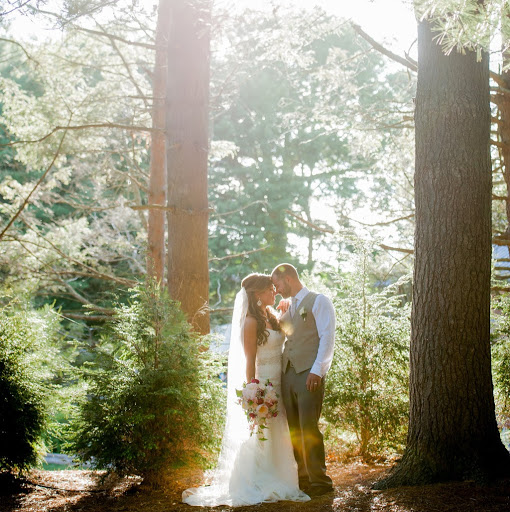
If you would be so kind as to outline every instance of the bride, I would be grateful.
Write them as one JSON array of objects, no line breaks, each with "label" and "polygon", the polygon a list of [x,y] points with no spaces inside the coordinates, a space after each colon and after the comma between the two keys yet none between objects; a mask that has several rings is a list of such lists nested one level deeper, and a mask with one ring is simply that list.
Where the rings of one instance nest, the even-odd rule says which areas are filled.
[{"label": "bride", "polygon": [[297,467],[294,457],[283,402],[280,397],[277,416],[269,419],[264,434],[266,440],[260,440],[255,433],[251,437],[248,422],[241,406],[237,402],[236,389],[241,389],[244,383],[256,378],[263,384],[269,379],[281,398],[281,379],[282,347],[284,339],[278,320],[269,307],[274,304],[275,292],[270,276],[262,274],[250,274],[243,280],[241,289],[237,294],[234,307],[228,365],[227,417],[218,465],[212,474],[211,485],[188,489],[183,492],[183,502],[195,506],[215,506],[219,505],[240,506],[283,500],[308,501],[309,497],[299,489]]}]

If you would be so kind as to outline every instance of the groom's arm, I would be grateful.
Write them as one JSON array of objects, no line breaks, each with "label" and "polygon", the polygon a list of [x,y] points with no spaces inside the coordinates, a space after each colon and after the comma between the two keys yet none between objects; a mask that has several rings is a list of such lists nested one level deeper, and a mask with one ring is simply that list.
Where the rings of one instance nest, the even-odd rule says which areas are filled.
[{"label": "groom's arm", "polygon": [[334,351],[335,329],[335,311],[332,303],[330,299],[320,293],[316,299],[312,310],[316,323],[319,339],[319,346],[316,359],[309,373],[316,375],[322,379],[326,374],[331,366]]}]

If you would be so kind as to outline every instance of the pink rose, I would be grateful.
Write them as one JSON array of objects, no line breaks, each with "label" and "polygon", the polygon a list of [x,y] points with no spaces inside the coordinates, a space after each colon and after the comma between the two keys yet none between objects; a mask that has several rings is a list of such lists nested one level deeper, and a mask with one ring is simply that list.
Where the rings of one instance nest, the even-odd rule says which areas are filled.
[{"label": "pink rose", "polygon": [[251,383],[259,384],[260,382],[259,380],[254,378],[254,379],[251,380]]}]

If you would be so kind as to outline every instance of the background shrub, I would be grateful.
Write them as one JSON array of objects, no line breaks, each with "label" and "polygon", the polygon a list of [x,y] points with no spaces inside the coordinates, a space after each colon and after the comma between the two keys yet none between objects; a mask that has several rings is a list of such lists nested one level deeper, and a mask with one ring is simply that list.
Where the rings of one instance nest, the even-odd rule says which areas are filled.
[{"label": "background shrub", "polygon": [[324,416],[329,425],[327,433],[331,437],[343,438],[343,445],[349,433],[355,440],[357,453],[365,462],[377,457],[383,457],[404,447],[408,420],[408,383],[409,321],[409,306],[403,300],[402,290],[407,287],[408,278],[404,278],[393,284],[384,286],[381,290],[369,285],[368,265],[369,253],[361,247],[356,270],[349,276],[339,279],[335,304],[337,315],[337,328],[334,359],[326,380],[326,391],[324,403]]},{"label": "background shrub", "polygon": [[22,473],[39,463],[45,451],[43,439],[50,421],[49,414],[54,397],[52,380],[59,362],[59,352],[57,347],[59,324],[59,317],[49,306],[37,311],[24,304],[17,302],[10,302],[0,309],[0,471],[18,472]]},{"label": "background shrub", "polygon": [[491,339],[491,348],[493,379],[496,414],[502,439],[506,446],[510,449],[510,296],[506,294],[494,298],[492,306],[493,317]]},{"label": "background shrub", "polygon": [[86,375],[90,384],[76,423],[70,448],[85,461],[92,461],[96,467],[108,468],[119,474],[140,474],[148,484],[159,484],[168,470],[193,458],[201,458],[215,448],[220,438],[221,421],[218,412],[222,410],[224,395],[218,375],[222,370],[211,354],[203,351],[203,340],[191,331],[177,303],[171,300],[165,292],[153,287],[134,289],[129,305],[119,305],[109,333],[105,334],[97,349],[97,358]]}]

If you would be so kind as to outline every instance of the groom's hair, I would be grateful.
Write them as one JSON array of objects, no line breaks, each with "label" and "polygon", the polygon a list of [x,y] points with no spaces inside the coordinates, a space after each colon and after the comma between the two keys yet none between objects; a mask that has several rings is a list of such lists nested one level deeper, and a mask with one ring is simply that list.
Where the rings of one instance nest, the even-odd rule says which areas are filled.
[{"label": "groom's hair", "polygon": [[295,267],[288,263],[283,263],[276,266],[272,272],[271,276],[277,277],[279,279],[284,278],[282,277],[288,276],[298,280],[298,273]]}]

